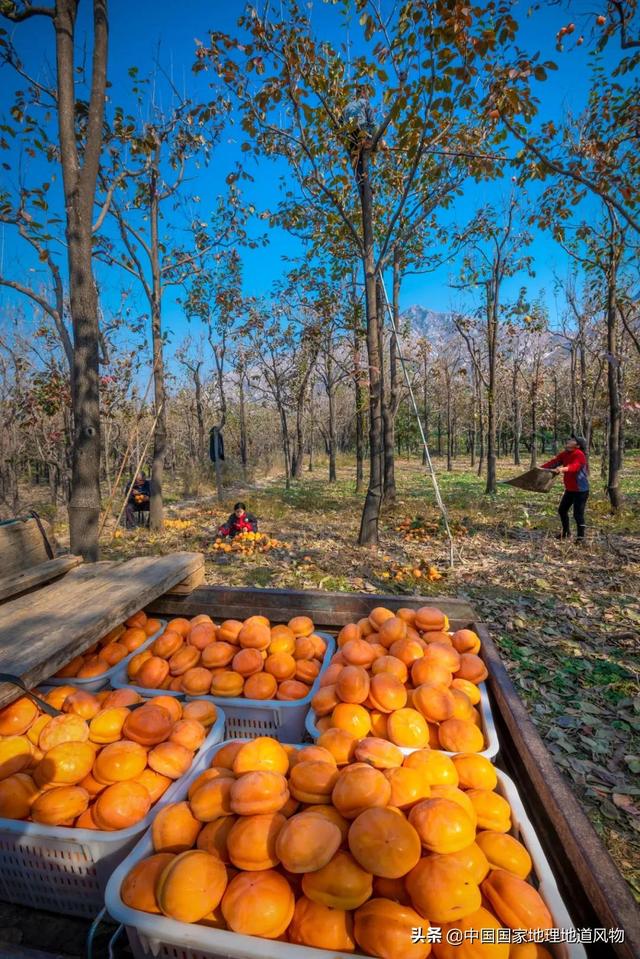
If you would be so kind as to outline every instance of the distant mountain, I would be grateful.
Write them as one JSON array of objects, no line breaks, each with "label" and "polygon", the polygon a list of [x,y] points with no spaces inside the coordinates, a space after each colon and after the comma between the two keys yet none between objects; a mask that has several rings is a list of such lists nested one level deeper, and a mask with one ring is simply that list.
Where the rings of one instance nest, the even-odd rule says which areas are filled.
[{"label": "distant mountain", "polygon": [[420,336],[428,336],[445,332],[445,328],[448,328],[448,314],[442,312],[434,311],[425,307],[417,305],[412,305],[401,314],[401,320],[409,324],[412,329]]}]

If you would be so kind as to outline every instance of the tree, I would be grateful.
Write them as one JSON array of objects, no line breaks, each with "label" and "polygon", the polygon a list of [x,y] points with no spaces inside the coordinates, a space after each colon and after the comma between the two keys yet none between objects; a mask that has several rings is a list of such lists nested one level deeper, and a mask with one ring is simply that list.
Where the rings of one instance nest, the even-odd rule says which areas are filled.
[{"label": "tree", "polygon": [[70,310],[73,334],[73,357],[71,377],[71,391],[73,414],[73,448],[71,493],[69,504],[70,541],[72,551],[81,554],[86,561],[96,561],[98,557],[98,527],[100,507],[100,451],[99,350],[98,300],[92,261],[93,214],[103,137],[105,96],[107,77],[108,21],[107,0],[93,0],[93,46],[89,101],[86,105],[77,96],[75,59],[78,0],[56,0],[54,6],[47,7],[2,0],[0,14],[9,21],[20,22],[36,17],[47,17],[54,28],[56,52],[56,91],[55,108],[57,113],[59,154],[63,180]]},{"label": "tree", "polygon": [[[301,199],[323,218],[328,206],[347,234],[363,270],[369,379],[369,480],[358,541],[365,546],[378,542],[378,521],[383,495],[383,436],[380,323],[375,281],[413,199],[413,185],[419,180],[425,159],[439,151],[474,157],[481,148],[486,160],[487,138],[484,129],[470,118],[479,96],[480,73],[487,68],[487,55],[512,40],[517,26],[507,5],[464,8],[439,0],[430,3],[428,16],[421,16],[409,1],[383,12],[373,0],[357,0],[356,10],[362,30],[362,53],[349,65],[332,43],[315,40],[309,18],[295,0],[289,0],[281,7],[280,16],[262,15],[252,6],[239,20],[240,35],[236,37],[214,31],[197,51],[196,70],[209,64],[233,92],[242,112],[242,126],[247,136],[243,150],[285,159],[296,179],[285,187],[298,207]],[[382,114],[367,134],[346,125],[342,116],[359,83],[371,85],[375,78],[385,85]],[[376,185],[383,167],[395,167],[400,185],[396,202],[380,222],[376,217]]]}]

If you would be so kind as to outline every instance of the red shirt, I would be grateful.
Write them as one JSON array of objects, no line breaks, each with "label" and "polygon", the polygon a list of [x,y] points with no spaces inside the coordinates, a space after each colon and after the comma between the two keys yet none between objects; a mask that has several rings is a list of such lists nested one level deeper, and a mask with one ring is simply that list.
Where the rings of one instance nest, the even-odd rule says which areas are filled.
[{"label": "red shirt", "polygon": [[544,469],[552,469],[558,466],[568,466],[567,472],[562,474],[565,490],[573,492],[585,492],[589,490],[587,459],[583,451],[577,448],[570,451],[563,451],[551,460],[541,465]]}]

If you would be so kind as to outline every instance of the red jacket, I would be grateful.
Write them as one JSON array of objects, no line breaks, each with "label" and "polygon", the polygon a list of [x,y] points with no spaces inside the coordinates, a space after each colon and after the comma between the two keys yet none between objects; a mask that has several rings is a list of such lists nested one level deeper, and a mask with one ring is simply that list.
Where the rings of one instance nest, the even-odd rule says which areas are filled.
[{"label": "red jacket", "polygon": [[565,466],[569,469],[562,474],[565,490],[573,492],[585,492],[589,490],[587,459],[583,451],[578,448],[571,451],[563,451],[555,457],[541,466],[546,469],[552,469],[558,466]]},{"label": "red jacket", "polygon": [[220,535],[233,537],[239,533],[248,532],[253,532],[257,531],[257,520],[252,514],[245,512],[240,518],[236,517],[234,512],[230,515],[226,523],[220,527],[218,531]]}]

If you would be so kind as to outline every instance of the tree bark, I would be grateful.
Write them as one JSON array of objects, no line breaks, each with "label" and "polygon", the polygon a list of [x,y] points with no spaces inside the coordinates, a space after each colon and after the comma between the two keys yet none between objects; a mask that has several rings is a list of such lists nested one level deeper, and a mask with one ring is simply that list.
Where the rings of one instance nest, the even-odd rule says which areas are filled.
[{"label": "tree bark", "polygon": [[370,466],[368,487],[362,514],[359,538],[359,545],[376,545],[378,541],[378,529],[383,490],[383,445],[381,379],[381,360],[379,348],[379,319],[377,310],[373,221],[373,198],[368,166],[370,159],[368,150],[361,149],[358,161],[358,182],[361,204],[363,231],[363,262],[367,324],[366,336],[369,374],[369,452]]},{"label": "tree bark", "polygon": [[487,479],[485,493],[494,495],[497,491],[496,466],[496,432],[495,409],[496,364],[497,354],[497,313],[498,309],[497,294],[497,283],[494,277],[487,285],[486,290],[488,361],[487,418]]},{"label": "tree bark", "polygon": [[518,368],[514,366],[512,377],[513,416],[514,414],[513,435],[514,440],[513,459],[514,465],[520,465],[521,420],[521,416],[520,399],[518,391]]},{"label": "tree bark", "polygon": [[164,521],[163,508],[163,484],[167,433],[162,324],[162,294],[160,270],[159,231],[159,201],[158,190],[159,168],[159,147],[156,147],[154,159],[150,169],[149,190],[150,236],[150,253],[152,288],[151,315],[154,393],[154,404],[156,420],[150,486],[150,512],[149,525],[152,530],[162,530]]},{"label": "tree bark", "polygon": [[354,327],[354,372],[353,377],[354,385],[355,409],[356,478],[356,492],[360,492],[364,484],[364,445],[366,425],[365,416],[366,392],[363,385],[363,373],[360,360],[361,354],[361,335],[359,327],[359,312],[356,302],[355,306]]},{"label": "tree bark", "polygon": [[107,0],[93,0],[94,43],[92,61],[91,93],[86,124],[86,138],[82,166],[78,154],[76,119],[75,71],[74,55],[77,0],[57,0],[54,21],[56,40],[58,122],[66,216],[66,233],[73,344],[72,388],[73,434],[72,482],[69,506],[70,543],[72,552],[82,555],[85,561],[92,562],[99,559],[98,531],[100,507],[100,453],[99,350],[98,301],[92,266],[92,217],[102,142],[106,83],[108,39]]},{"label": "tree bark", "polygon": [[616,513],[620,508],[622,500],[619,484],[620,474],[620,446],[621,408],[618,377],[619,358],[617,354],[618,349],[617,274],[620,252],[617,242],[616,232],[612,230],[607,281],[607,306],[606,310],[607,332],[607,351],[608,355],[607,378],[609,407],[607,492],[610,502],[612,513]]},{"label": "tree bark", "polygon": [[245,379],[244,365],[239,365],[239,427],[240,435],[239,442],[241,463],[245,482],[247,478],[248,452],[245,399],[244,386],[244,377]]},{"label": "tree bark", "polygon": [[[394,505],[396,498],[395,459],[395,423],[399,405],[398,375],[397,364],[397,343],[392,331],[389,342],[389,389],[384,422],[384,501],[386,505]],[[400,265],[398,251],[394,247],[393,269],[392,309],[395,329],[399,331],[400,317],[400,308],[399,304],[401,279]]]}]

